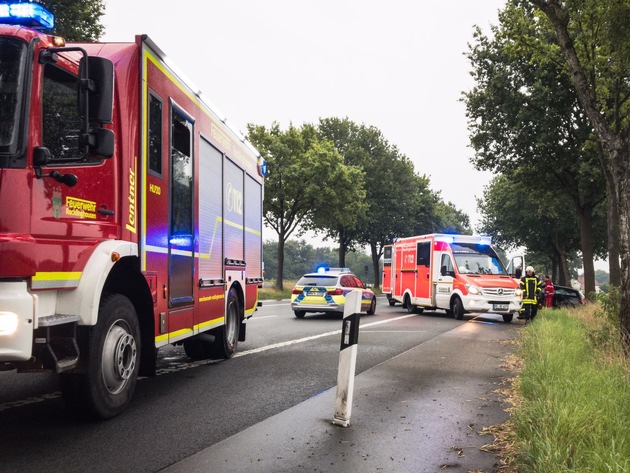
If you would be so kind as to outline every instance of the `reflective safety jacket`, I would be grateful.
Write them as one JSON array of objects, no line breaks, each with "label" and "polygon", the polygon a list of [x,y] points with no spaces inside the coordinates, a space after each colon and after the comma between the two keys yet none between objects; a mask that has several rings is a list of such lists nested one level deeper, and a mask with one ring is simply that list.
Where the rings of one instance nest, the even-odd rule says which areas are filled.
[{"label": "reflective safety jacket", "polygon": [[523,276],[520,281],[520,287],[523,292],[523,304],[537,304],[537,298],[541,291],[541,287],[539,279],[534,275],[530,276]]}]

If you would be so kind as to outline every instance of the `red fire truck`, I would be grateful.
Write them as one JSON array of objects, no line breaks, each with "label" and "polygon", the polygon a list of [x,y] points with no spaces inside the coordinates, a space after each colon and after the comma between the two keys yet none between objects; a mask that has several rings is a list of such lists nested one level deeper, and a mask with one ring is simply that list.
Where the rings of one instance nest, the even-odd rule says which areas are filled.
[{"label": "red fire truck", "polygon": [[155,374],[157,349],[169,344],[182,344],[190,358],[231,357],[245,336],[245,323],[258,307],[258,289],[262,284],[262,201],[266,164],[258,152],[217,113],[197,90],[186,83],[161,50],[145,35],[127,43],[69,44],[40,30],[53,28],[53,16],[36,3],[0,4],[0,369],[16,369],[21,372],[53,371],[60,374],[61,391],[68,404],[98,418],[110,418],[125,409],[132,395],[138,375]]},{"label": "red fire truck", "polygon": [[518,284],[506,271],[500,259],[492,247],[490,237],[447,234],[432,234],[399,239],[384,248],[384,265],[382,283],[382,289],[392,306],[397,302],[402,303],[409,313],[421,312],[425,309],[441,309],[461,320],[466,312],[490,312],[501,314],[505,322],[512,322],[514,313],[519,313],[521,305],[521,292]]}]

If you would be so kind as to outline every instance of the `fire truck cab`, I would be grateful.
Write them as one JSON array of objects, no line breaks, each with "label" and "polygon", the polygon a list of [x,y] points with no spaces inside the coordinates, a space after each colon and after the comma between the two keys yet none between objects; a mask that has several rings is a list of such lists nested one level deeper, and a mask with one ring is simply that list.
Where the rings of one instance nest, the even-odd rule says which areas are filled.
[{"label": "fire truck cab", "polygon": [[421,312],[425,309],[441,309],[461,320],[466,312],[489,312],[501,314],[505,322],[512,322],[514,314],[519,312],[521,305],[521,292],[517,284],[506,271],[500,259],[492,247],[490,237],[446,234],[431,234],[399,239],[392,244],[384,248],[384,267],[382,285],[390,304],[401,303],[410,313]]},{"label": "fire truck cab", "polygon": [[219,114],[147,36],[137,36],[133,42],[67,44],[43,31],[54,29],[54,17],[37,2],[0,3],[0,370],[59,372],[62,393],[69,406],[96,418],[109,418],[123,411],[131,399],[138,375],[155,375],[157,349],[170,344],[182,344],[190,358],[231,357],[245,336],[246,322],[258,306],[258,289],[262,284],[262,199],[266,164],[258,152]]}]

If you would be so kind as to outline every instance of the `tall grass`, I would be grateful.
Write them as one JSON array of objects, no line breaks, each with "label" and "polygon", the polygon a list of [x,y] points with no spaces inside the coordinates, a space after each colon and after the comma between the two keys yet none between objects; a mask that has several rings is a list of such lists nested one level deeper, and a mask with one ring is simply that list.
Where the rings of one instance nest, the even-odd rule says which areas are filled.
[{"label": "tall grass", "polygon": [[597,311],[591,309],[587,311],[545,311],[523,331],[520,355],[525,359],[519,381],[521,401],[514,411],[513,417],[518,446],[517,463],[518,471],[545,472],[630,472],[630,387],[627,366],[614,345],[607,344],[603,349],[599,342],[603,338],[610,343],[610,337],[597,337],[597,333],[607,333],[609,321],[597,316]]}]

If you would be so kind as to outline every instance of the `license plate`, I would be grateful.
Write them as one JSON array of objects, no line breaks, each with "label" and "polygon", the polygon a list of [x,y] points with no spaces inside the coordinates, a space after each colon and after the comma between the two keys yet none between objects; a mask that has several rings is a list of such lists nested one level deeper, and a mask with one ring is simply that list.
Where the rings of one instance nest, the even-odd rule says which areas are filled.
[{"label": "license plate", "polygon": [[504,311],[509,309],[509,304],[493,304],[493,309],[496,310],[502,310]]}]

